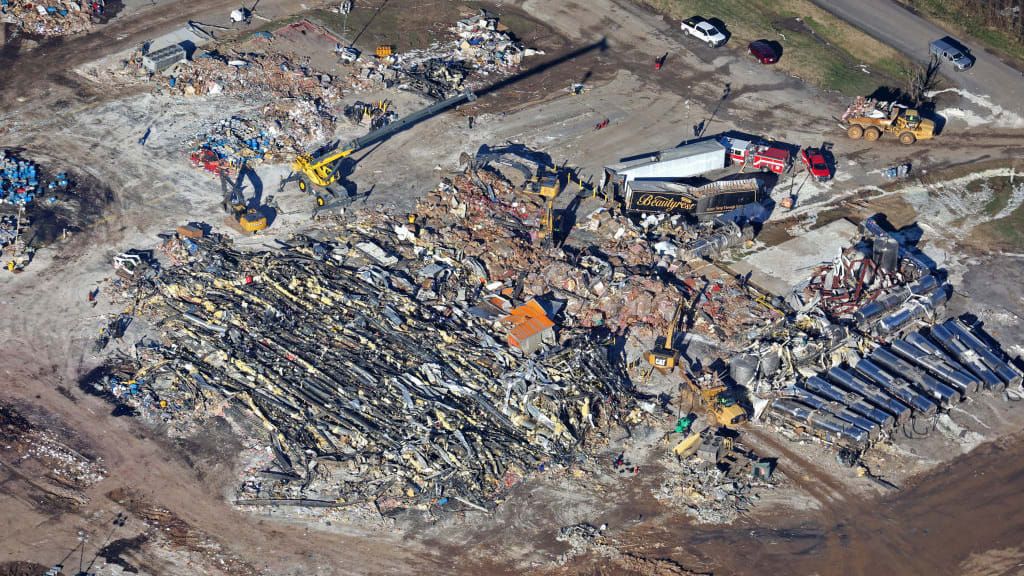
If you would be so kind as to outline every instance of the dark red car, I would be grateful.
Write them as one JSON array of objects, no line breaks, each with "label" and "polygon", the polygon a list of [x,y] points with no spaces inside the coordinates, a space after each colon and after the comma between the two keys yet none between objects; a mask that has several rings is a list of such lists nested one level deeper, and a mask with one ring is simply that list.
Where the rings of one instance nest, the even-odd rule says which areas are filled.
[{"label": "dark red car", "polygon": [[780,55],[778,51],[772,43],[766,40],[757,40],[750,43],[747,51],[763,64],[772,64],[778,62]]},{"label": "dark red car", "polygon": [[830,180],[832,176],[831,172],[823,152],[818,148],[804,148],[801,152],[801,159],[810,174],[818,181],[823,182]]}]

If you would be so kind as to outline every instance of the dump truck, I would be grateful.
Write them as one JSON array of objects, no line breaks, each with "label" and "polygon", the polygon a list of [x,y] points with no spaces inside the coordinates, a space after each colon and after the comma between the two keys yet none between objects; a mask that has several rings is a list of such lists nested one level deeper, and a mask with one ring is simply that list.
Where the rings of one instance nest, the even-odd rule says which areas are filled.
[{"label": "dump truck", "polygon": [[839,123],[847,132],[848,137],[855,140],[863,138],[868,141],[877,141],[884,133],[896,136],[901,144],[910,145],[917,141],[933,138],[935,126],[934,121],[922,118],[917,110],[893,103],[858,97],[844,114]]}]

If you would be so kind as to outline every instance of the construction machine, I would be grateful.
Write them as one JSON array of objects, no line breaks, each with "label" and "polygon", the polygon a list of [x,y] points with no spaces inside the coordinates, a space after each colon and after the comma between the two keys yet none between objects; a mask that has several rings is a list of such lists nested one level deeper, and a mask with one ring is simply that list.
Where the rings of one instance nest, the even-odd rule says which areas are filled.
[{"label": "construction machine", "polygon": [[541,228],[537,236],[538,240],[548,244],[554,243],[554,223],[555,219],[554,210],[554,202],[562,190],[562,174],[557,171],[550,172],[538,167],[538,174],[523,188],[526,193],[539,196],[545,200],[544,213],[540,220]]},{"label": "construction machine", "polygon": [[256,204],[256,197],[246,200],[242,188],[242,183],[246,168],[243,162],[234,181],[230,180],[224,170],[220,171],[220,176],[223,196],[222,207],[238,226],[243,231],[251,234],[266,229],[269,224],[267,209]]},{"label": "construction machine", "polygon": [[317,211],[328,209],[351,200],[346,190],[339,182],[342,176],[342,165],[346,158],[370,145],[383,141],[394,134],[412,125],[462,103],[475,100],[476,96],[472,91],[467,91],[456,96],[436,103],[414,113],[391,122],[385,126],[343,145],[337,141],[330,143],[311,153],[305,153],[296,157],[292,164],[292,173],[281,181],[281,190],[288,182],[297,182],[299,190],[315,196]]},{"label": "construction machine", "polygon": [[680,376],[683,382],[695,397],[699,397],[702,403],[708,412],[709,418],[719,426],[727,428],[732,428],[746,421],[748,417],[746,409],[740,405],[734,394],[717,373],[705,372],[696,378],[692,378],[685,370],[680,370]]},{"label": "construction machine", "polygon": [[901,144],[909,145],[921,140],[933,138],[935,126],[934,121],[922,118],[917,110],[894,104],[880,107],[851,107],[843,117],[839,124],[847,130],[848,137],[855,140],[863,138],[868,141],[876,141],[884,134],[896,135]]},{"label": "construction machine", "polygon": [[657,337],[655,341],[654,347],[645,354],[646,360],[656,369],[665,374],[671,372],[677,365],[680,352],[675,348],[674,341],[675,333],[682,315],[683,308],[685,304],[685,300],[681,298],[676,308],[671,322],[665,335]]}]

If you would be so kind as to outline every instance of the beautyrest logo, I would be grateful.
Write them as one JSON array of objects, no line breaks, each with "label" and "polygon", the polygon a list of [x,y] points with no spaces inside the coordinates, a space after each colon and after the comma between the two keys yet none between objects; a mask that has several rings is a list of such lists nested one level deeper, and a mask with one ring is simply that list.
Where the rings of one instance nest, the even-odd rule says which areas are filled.
[{"label": "beautyrest logo", "polygon": [[693,208],[694,204],[692,200],[684,197],[671,197],[652,194],[645,194],[640,196],[636,203],[637,207],[659,208],[667,211],[678,209],[688,210]]}]

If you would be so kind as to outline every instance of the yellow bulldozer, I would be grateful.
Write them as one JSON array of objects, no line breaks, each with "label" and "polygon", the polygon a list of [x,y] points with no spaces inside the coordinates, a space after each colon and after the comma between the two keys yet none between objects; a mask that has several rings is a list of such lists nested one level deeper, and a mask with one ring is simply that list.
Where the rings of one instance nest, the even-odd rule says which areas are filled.
[{"label": "yellow bulldozer", "polygon": [[891,105],[887,108],[870,105],[870,100],[850,108],[840,121],[840,125],[846,129],[848,137],[855,140],[862,138],[867,141],[877,141],[884,133],[896,136],[901,144],[910,145],[919,140],[933,139],[935,127],[934,121],[922,118],[917,110],[897,105]]}]

